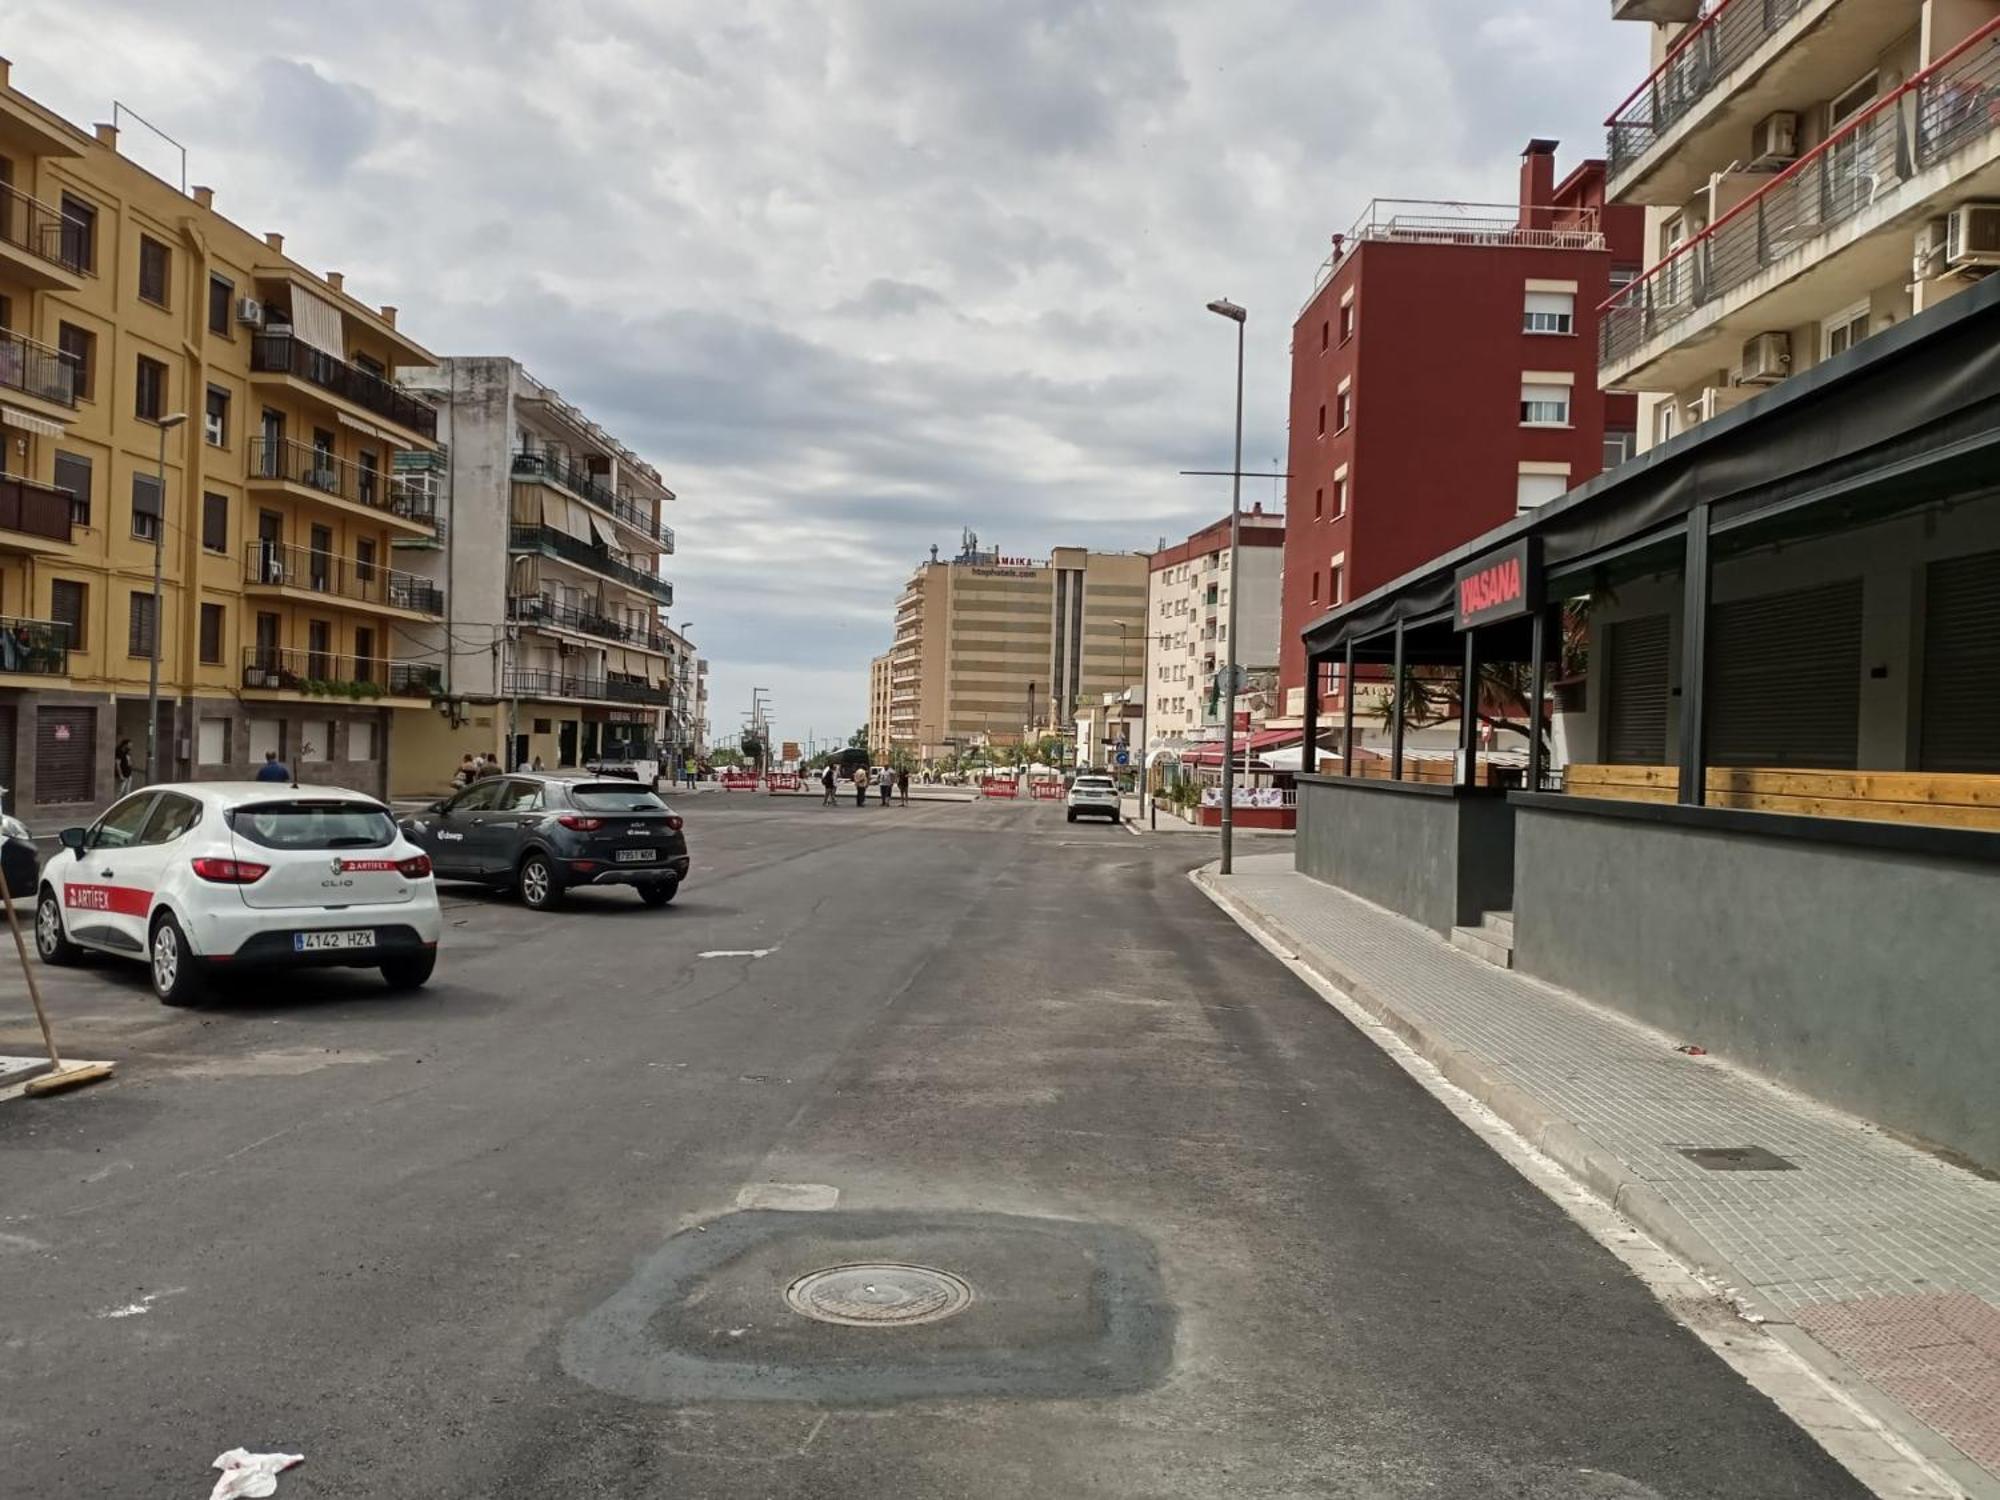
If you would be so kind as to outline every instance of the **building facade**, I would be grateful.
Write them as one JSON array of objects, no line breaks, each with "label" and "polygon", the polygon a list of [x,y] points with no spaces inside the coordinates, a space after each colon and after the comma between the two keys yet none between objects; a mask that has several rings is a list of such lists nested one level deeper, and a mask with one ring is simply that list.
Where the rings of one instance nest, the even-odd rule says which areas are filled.
[{"label": "building facade", "polygon": [[1643,214],[1637,208],[1604,209],[1605,163],[1586,160],[1558,184],[1554,142],[1535,140],[1523,156],[1518,203],[1487,207],[1400,202],[1374,204],[1335,248],[1293,330],[1281,684],[1288,713],[1297,713],[1305,666],[1299,633],[1308,621],[1513,516],[1581,484],[1632,452],[1637,415],[1634,401],[1598,392],[1596,315],[1616,275],[1636,275],[1643,252]]},{"label": "building facade", "polygon": [[659,575],[659,558],[674,551],[674,535],[661,516],[674,497],[655,469],[508,357],[457,357],[402,373],[403,386],[433,401],[450,458],[444,547],[410,557],[454,601],[446,617],[411,633],[414,652],[437,665],[442,681],[439,710],[403,713],[396,727],[395,783],[399,791],[421,792],[443,783],[464,753],[500,754],[510,766],[539,757],[549,767],[574,766],[617,751],[670,762],[695,739],[687,641],[669,632],[661,612],[673,602],[673,586]]},{"label": "building facade", "polygon": [[[437,519],[396,476],[399,457],[433,447],[436,412],[387,378],[394,367],[432,358],[397,326],[396,309],[362,304],[335,271],[316,273],[285,254],[282,235],[255,235],[222,216],[208,187],[183,192],[121,156],[113,126],[86,134],[13,89],[0,61],[0,573],[0,776],[9,809],[41,825],[81,817],[114,794],[113,750],[125,738],[145,760],[148,674],[157,649],[160,692],[154,779],[239,778],[274,751],[304,780],[386,792],[390,712],[427,711],[437,684],[433,667],[406,659],[402,635],[443,618],[440,586],[391,566],[396,540],[433,535]],[[157,611],[151,583],[157,544],[161,584]]]},{"label": "building facade", "polygon": [[870,660],[867,741],[871,756],[878,760],[886,758],[891,748],[890,712],[891,702],[891,653],[884,653]]},{"label": "building facade", "polygon": [[2000,115],[1991,106],[2000,84],[2000,0],[1788,0],[1779,4],[1651,0],[1621,7],[1623,15],[1652,22],[1653,71],[1609,117],[1609,197],[1646,211],[1647,270],[1609,299],[1600,326],[1600,382],[1609,389],[1639,393],[1641,447],[1654,446],[1972,286],[2000,263]]},{"label": "building facade", "polygon": [[1229,605],[1232,589],[1237,590],[1237,663],[1249,673],[1270,675],[1279,662],[1285,527],[1284,517],[1265,514],[1259,504],[1240,516],[1240,562],[1232,570],[1227,516],[1149,558],[1144,690],[1146,746],[1183,742],[1220,730],[1221,712],[1214,684],[1227,655]]}]

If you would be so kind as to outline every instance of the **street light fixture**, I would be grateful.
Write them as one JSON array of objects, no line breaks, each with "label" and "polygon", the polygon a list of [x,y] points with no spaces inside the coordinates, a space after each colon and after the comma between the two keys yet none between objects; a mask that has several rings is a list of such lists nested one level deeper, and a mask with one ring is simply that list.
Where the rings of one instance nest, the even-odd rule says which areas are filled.
[{"label": "street light fixture", "polygon": [[165,469],[168,431],[187,423],[188,417],[185,412],[164,415],[158,419],[159,441],[156,477],[159,495],[159,512],[155,518],[153,544],[152,607],[145,769],[147,785],[155,782],[162,615],[161,609],[163,540],[166,527],[167,493]]},{"label": "street light fixture", "polygon": [[1226,621],[1227,641],[1224,656],[1225,689],[1224,700],[1222,801],[1220,823],[1220,874],[1232,874],[1235,706],[1237,689],[1237,604],[1239,593],[1239,546],[1244,358],[1244,339],[1247,310],[1225,298],[1208,303],[1208,310],[1237,324],[1238,344],[1235,409],[1235,457],[1232,467],[1232,499],[1229,534],[1229,599]]}]

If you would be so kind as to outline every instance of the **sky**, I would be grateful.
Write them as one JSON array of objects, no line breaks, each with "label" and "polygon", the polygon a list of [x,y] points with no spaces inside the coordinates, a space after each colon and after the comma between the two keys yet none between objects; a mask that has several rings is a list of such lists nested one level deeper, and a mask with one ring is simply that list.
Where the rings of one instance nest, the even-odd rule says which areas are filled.
[{"label": "sky", "polygon": [[[1235,329],[1203,308],[1220,296],[1248,307],[1244,469],[1283,468],[1290,327],[1330,246],[1375,196],[1511,202],[1528,138],[1561,138],[1560,170],[1603,150],[1601,119],[1645,73],[1646,27],[1610,22],[1603,0],[610,0],[9,0],[5,48],[16,86],[85,127],[119,100],[186,148],[188,181],[215,187],[217,209],[318,269],[339,269],[362,300],[399,306],[401,326],[438,354],[511,354],[659,468],[677,494],[674,610],[711,663],[711,723],[732,735],[764,686],[780,738],[844,736],[865,722],[868,660],[888,646],[893,600],[933,543],[949,556],[966,528],[1010,554],[1045,555],[1057,544],[1148,551],[1227,513],[1227,480],[1181,478],[1180,470],[1229,468]],[[126,152],[175,180],[179,154],[127,125]],[[1283,504],[1273,482],[1248,481],[1243,503]]]}]

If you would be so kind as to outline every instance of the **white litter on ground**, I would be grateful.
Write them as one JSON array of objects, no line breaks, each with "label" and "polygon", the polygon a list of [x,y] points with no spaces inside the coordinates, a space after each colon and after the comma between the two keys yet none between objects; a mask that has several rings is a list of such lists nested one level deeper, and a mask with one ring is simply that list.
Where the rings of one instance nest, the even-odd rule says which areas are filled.
[{"label": "white litter on ground", "polygon": [[276,1493],[278,1473],[304,1461],[303,1455],[276,1453],[253,1454],[240,1447],[220,1454],[211,1466],[223,1472],[208,1500],[258,1500]]},{"label": "white litter on ground", "polygon": [[716,950],[704,951],[697,955],[699,959],[745,957],[753,959],[759,959],[777,951],[774,947],[764,949],[740,950]]}]

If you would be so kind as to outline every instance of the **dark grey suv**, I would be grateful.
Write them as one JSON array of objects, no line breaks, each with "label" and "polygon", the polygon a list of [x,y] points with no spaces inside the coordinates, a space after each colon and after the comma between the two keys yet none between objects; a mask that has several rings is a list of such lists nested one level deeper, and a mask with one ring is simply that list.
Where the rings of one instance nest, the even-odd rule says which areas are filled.
[{"label": "dark grey suv", "polygon": [[568,888],[585,885],[632,885],[648,906],[663,906],[674,899],[691,863],[682,820],[654,792],[626,781],[518,774],[486,778],[400,822],[406,836],[430,855],[437,877],[516,888],[527,906],[542,910],[558,903]]}]

